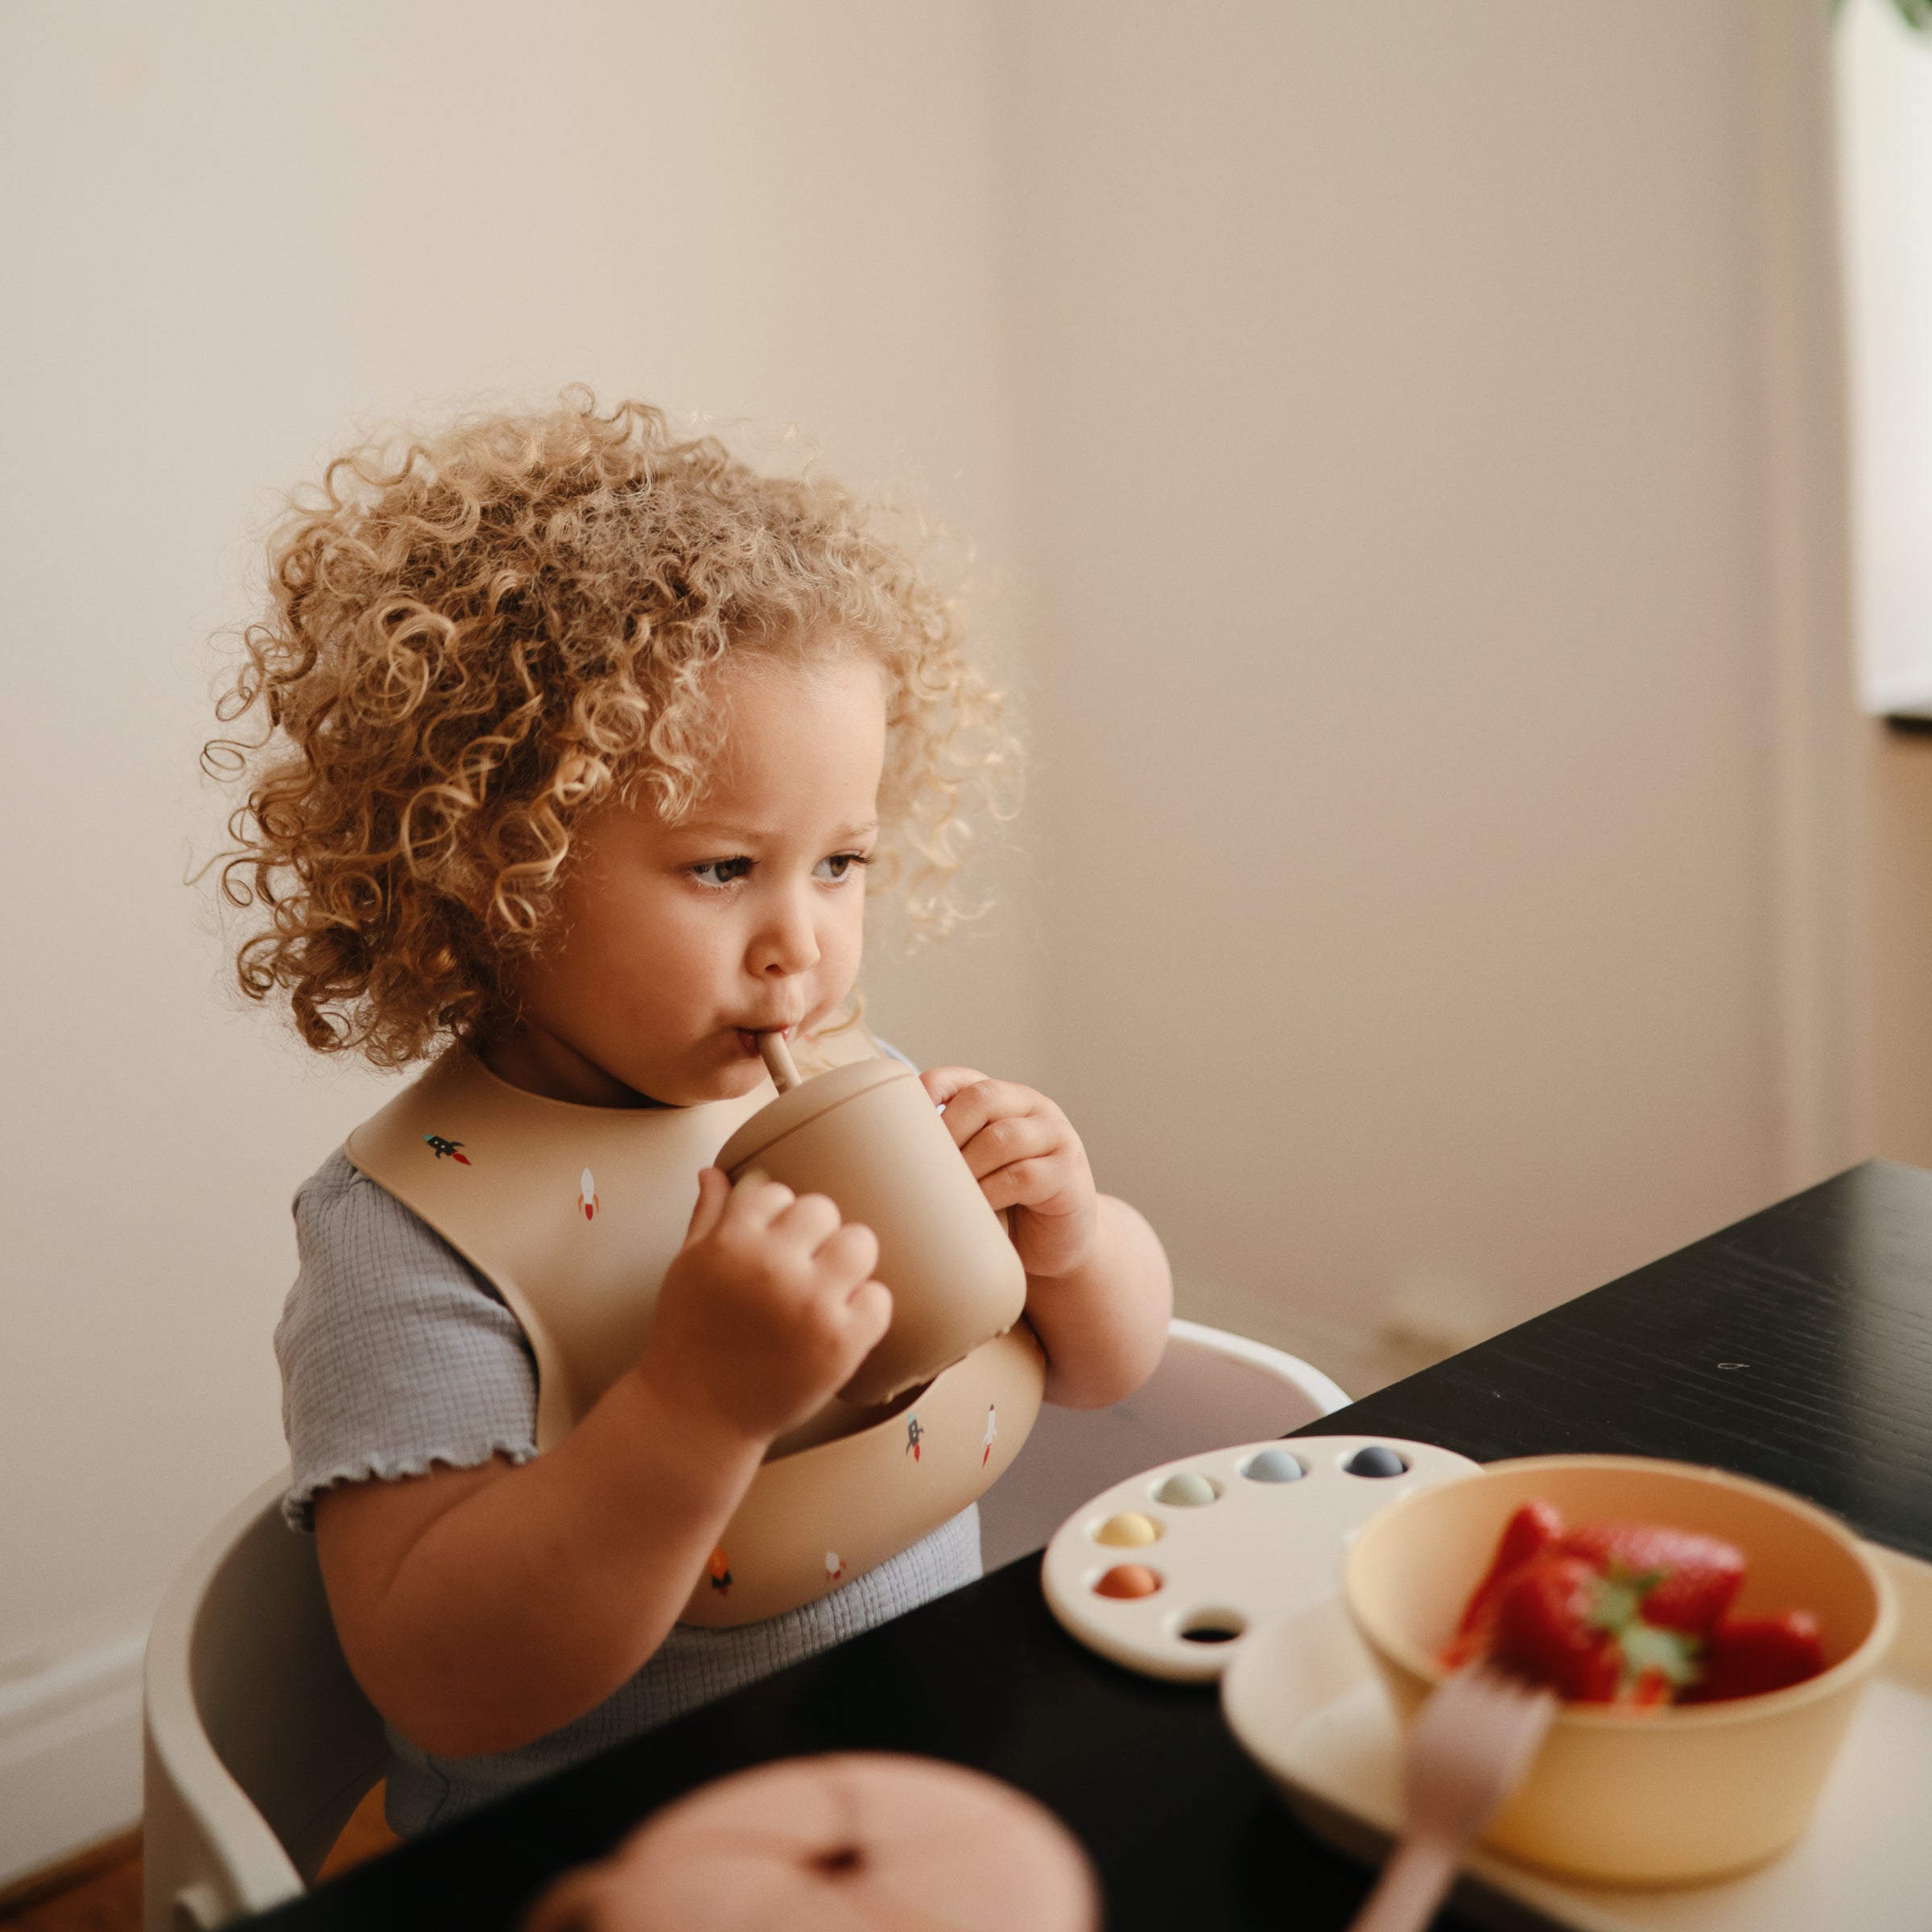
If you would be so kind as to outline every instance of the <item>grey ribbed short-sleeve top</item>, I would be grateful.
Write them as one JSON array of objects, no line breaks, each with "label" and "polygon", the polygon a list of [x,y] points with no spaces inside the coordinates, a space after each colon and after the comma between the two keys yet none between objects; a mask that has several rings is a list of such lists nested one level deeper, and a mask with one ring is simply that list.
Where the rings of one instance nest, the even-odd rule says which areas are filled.
[{"label": "grey ribbed short-sleeve top", "polygon": [[[292,1472],[284,1510],[296,1528],[311,1528],[314,1496],[332,1484],[422,1475],[435,1466],[473,1468],[499,1453],[519,1463],[535,1455],[536,1378],[534,1360],[518,1323],[488,1281],[427,1225],[336,1152],[295,1195],[299,1271],[275,1335]],[[719,1630],[678,1625],[641,1670],[609,1698],[579,1719],[524,1748],[485,1756],[452,1758],[423,1752],[390,1726],[386,1814],[392,1829],[411,1835],[635,1735],[976,1578],[980,1573],[976,1506],[971,1506],[918,1543],[826,1597],[764,1622]]]}]

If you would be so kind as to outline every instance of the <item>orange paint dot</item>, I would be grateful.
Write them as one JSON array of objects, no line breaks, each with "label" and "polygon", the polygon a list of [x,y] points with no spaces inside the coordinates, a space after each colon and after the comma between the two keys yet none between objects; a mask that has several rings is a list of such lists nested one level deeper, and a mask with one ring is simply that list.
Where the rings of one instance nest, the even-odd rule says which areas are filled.
[{"label": "orange paint dot", "polygon": [[1114,1599],[1134,1599],[1156,1594],[1163,1586],[1163,1579],[1158,1573],[1143,1565],[1129,1563],[1116,1566],[1104,1574],[1093,1586],[1096,1594]]}]

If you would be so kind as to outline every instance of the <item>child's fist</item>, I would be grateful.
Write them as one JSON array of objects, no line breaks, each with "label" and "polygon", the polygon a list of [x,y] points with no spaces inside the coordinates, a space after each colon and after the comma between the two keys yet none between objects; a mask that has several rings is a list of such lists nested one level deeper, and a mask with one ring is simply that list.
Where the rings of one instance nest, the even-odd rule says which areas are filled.
[{"label": "child's fist", "polygon": [[1026,1086],[990,1079],[970,1068],[941,1066],[920,1075],[991,1206],[1010,1211],[1013,1238],[1029,1276],[1054,1278],[1084,1265],[1092,1254],[1097,1225],[1097,1194],[1083,1144],[1059,1108],[1046,1096]]},{"label": "child's fist", "polygon": [[700,1175],[700,1195],[683,1245],[663,1278],[646,1360],[653,1380],[680,1406],[694,1404],[745,1435],[770,1439],[807,1418],[848,1380],[890,1323],[890,1292],[872,1276],[878,1251],[877,1237],[863,1224],[844,1223],[835,1204],[823,1195],[795,1195],[789,1187],[751,1172],[733,1188],[721,1170],[708,1167]]}]

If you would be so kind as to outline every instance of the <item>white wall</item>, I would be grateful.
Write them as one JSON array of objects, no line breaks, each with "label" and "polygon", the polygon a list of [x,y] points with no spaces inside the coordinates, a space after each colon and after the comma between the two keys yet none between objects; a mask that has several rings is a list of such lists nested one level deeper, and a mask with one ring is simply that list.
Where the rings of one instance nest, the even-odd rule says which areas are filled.
[{"label": "white wall", "polygon": [[[1906,28],[1890,0],[1841,0],[1835,60],[1851,410],[1856,612],[1863,698],[1872,712],[1932,716],[1932,35]],[[1932,1165],[1932,735],[1872,725],[1862,747],[1864,866],[1874,1145],[1889,1157]]]},{"label": "white wall", "polygon": [[807,426],[840,473],[904,489],[968,538],[1038,716],[1038,778],[997,919],[963,947],[881,976],[876,1018],[915,1053],[969,1057],[1050,1084],[1085,1129],[1104,1181],[1141,1200],[1170,1237],[1192,1309],[1306,1345],[1347,1379],[1387,1372],[1389,1314],[1450,1337],[1540,1308],[1755,1207],[1857,1149],[1843,931],[1842,589],[1819,0],[1551,7],[1534,0],[860,4],[133,6],[0,11],[0,256],[7,283],[0,766],[10,846],[0,1381],[0,1781],[55,1752],[81,1672],[109,1757],[100,1806],[0,1845],[0,1876],[116,1820],[126,1776],[126,1649],[186,1546],[281,1455],[270,1331],[293,1265],[287,1195],[377,1094],[370,1079],[312,1064],[224,993],[221,955],[182,875],[213,826],[193,756],[207,729],[208,633],[242,613],[250,527],[358,420],[580,378],[718,416]]},{"label": "white wall", "polygon": [[1859,651],[1864,697],[1871,710],[1932,716],[1932,548],[1924,539],[1932,514],[1932,39],[1904,25],[1892,0],[1846,0],[1839,34],[1838,85],[1850,367],[1852,380]]},{"label": "white wall", "polygon": [[1038,658],[1049,695],[1042,783],[1053,1077],[1109,1180],[1146,1206],[1170,1241],[1190,1310],[1304,1345],[1344,1379],[1375,1373],[1385,1323],[1439,1347],[1541,1310],[1754,1208],[1856,1154],[1843,879],[1847,689],[1823,5],[1702,4],[1222,4],[1204,10],[1095,1],[1009,11],[1028,404],[1028,520],[1042,563]]},{"label": "white wall", "polygon": [[[252,526],[358,422],[488,393],[543,394],[568,378],[770,428],[805,425],[840,473],[902,490],[999,560],[1016,550],[986,35],[974,10],[871,6],[369,5],[10,7],[0,13],[0,272],[7,284],[0,776],[11,837],[0,1006],[6,1014],[4,1309],[0,1321],[0,1782],[47,1738],[49,1667],[103,1646],[98,1710],[125,1723],[124,1652],[186,1548],[283,1455],[270,1333],[294,1267],[289,1195],[378,1096],[371,1079],[317,1064],[225,993],[224,960],[184,873],[212,844],[214,806],[194,766],[209,725],[208,634],[242,613]],[[1024,1047],[1033,1008],[997,933],[879,998],[881,1022],[914,1045],[1001,1059]],[[0,1878],[61,1846],[15,1843],[0,1825]]]}]

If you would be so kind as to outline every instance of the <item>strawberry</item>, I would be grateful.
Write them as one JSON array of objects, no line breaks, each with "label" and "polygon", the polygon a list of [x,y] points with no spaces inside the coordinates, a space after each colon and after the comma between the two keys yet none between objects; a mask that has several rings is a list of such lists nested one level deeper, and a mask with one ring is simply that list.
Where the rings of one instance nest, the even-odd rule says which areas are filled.
[{"label": "strawberry", "polygon": [[1492,1590],[1506,1575],[1557,1541],[1563,1533],[1563,1519],[1554,1505],[1539,1499],[1533,1499],[1518,1508],[1506,1523],[1490,1568],[1472,1601],[1479,1600],[1485,1591]]},{"label": "strawberry", "polygon": [[1642,1583],[1642,1616],[1648,1624],[1706,1638],[1724,1616],[1743,1583],[1746,1558],[1736,1546],[1715,1537],[1662,1525],[1599,1523],[1579,1526],[1563,1532],[1557,1545],[1563,1553],[1586,1559],[1606,1575]]},{"label": "strawberry", "polygon": [[1819,1674],[1826,1666],[1816,1617],[1804,1610],[1790,1610],[1771,1616],[1732,1619],[1720,1624],[1711,1640],[1698,1681],[1681,1695],[1682,1703],[1707,1703],[1779,1690]]},{"label": "strawberry", "polygon": [[1657,1587],[1649,1578],[1602,1573],[1591,1558],[1564,1552],[1559,1544],[1518,1567],[1496,1592],[1487,1653],[1494,1659],[1574,1701],[1661,1703],[1694,1677],[1696,1641],[1681,1632],[1652,1624],[1642,1615],[1648,1594]]},{"label": "strawberry", "polygon": [[1495,1602],[1503,1583],[1517,1569],[1556,1542],[1563,1530],[1562,1516],[1551,1504],[1534,1498],[1518,1508],[1505,1525],[1489,1567],[1467,1604],[1455,1635],[1443,1653],[1443,1662],[1452,1670],[1473,1660],[1487,1649]]},{"label": "strawberry", "polygon": [[1816,1675],[1826,1667],[1815,1618],[1802,1610],[1748,1618],[1728,1617],[1747,1567],[1742,1551],[1719,1538],[1664,1525],[1611,1521],[1567,1528],[1554,1505],[1534,1499],[1513,1513],[1441,1660],[1453,1670],[1486,1655],[1576,1702],[1617,1702],[1638,1706],[1715,1701],[1777,1690]]},{"label": "strawberry", "polygon": [[1552,1688],[1567,1699],[1607,1702],[1615,1696],[1620,1674],[1610,1635],[1592,1621],[1591,1613],[1602,1580],[1589,1561],[1579,1557],[1547,1554],[1518,1567],[1498,1590],[1491,1608],[1488,1654],[1496,1661]]}]

